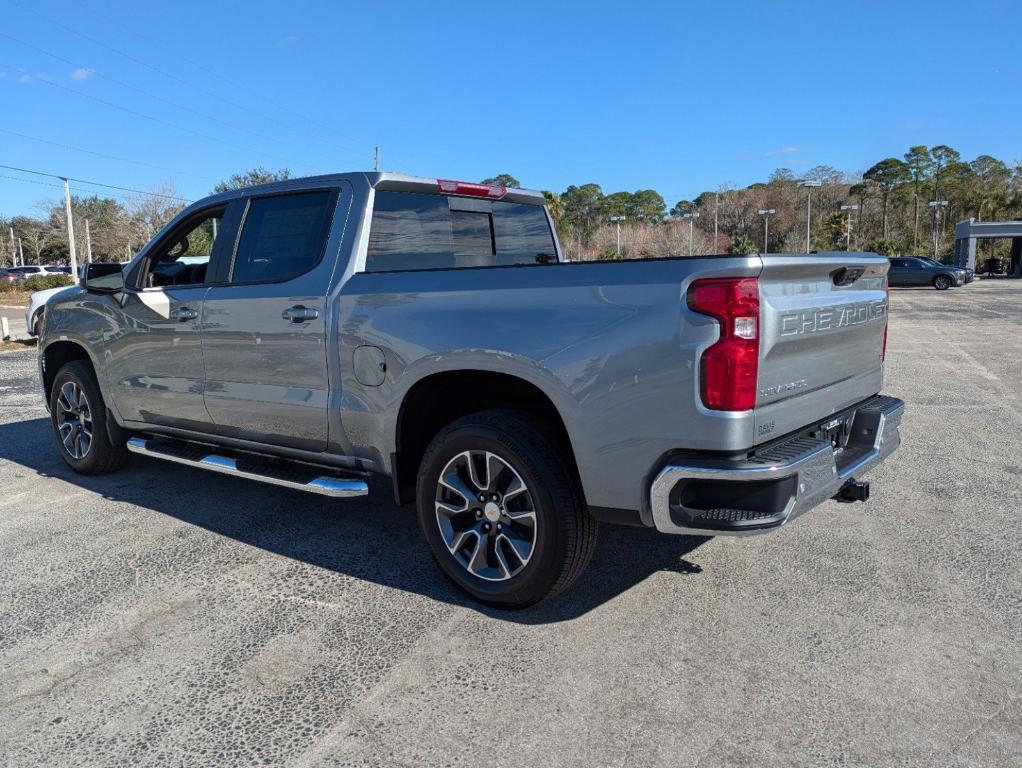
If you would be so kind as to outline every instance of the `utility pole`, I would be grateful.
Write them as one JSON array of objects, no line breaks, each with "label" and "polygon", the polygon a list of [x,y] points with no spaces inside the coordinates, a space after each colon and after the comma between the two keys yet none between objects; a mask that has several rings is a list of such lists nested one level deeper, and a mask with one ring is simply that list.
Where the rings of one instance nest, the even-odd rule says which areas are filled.
[{"label": "utility pole", "polygon": [[770,215],[775,214],[775,209],[759,209],[757,214],[763,216],[764,220],[764,247],[763,252],[764,254],[769,253],[768,246],[769,225],[768,224]]},{"label": "utility pole", "polygon": [[847,215],[846,240],[846,251],[850,251],[850,240],[851,228],[852,212],[859,210],[859,205],[855,204],[842,204],[839,210],[848,212]]},{"label": "utility pole", "polygon": [[21,263],[24,267],[25,263],[25,260],[22,243],[22,238],[18,236],[18,250]]},{"label": "utility pole", "polygon": [[87,263],[92,263],[91,235],[90,228],[90,222],[87,217],[85,220],[86,244],[86,251]]},{"label": "utility pole", "polygon": [[620,254],[621,250],[620,245],[620,222],[627,218],[623,216],[611,216],[609,220],[616,223],[617,240],[616,253],[615,258],[620,258]]},{"label": "utility pole", "polygon": [[67,178],[61,177],[64,184],[65,198],[65,208],[69,241],[69,245],[71,276],[72,281],[77,285],[78,279],[78,268],[73,223],[70,190]]},{"label": "utility pole", "polygon": [[375,171],[379,172],[380,168],[380,157],[379,146],[375,146],[375,156],[374,167]]},{"label": "utility pole", "polygon": [[822,182],[818,180],[811,180],[805,179],[798,182],[798,187],[803,187],[807,189],[807,209],[806,232],[806,253],[809,253],[811,246],[811,196],[812,188],[822,186]]},{"label": "utility pole", "polygon": [[18,261],[13,228],[12,225],[9,229],[9,241],[11,260],[14,267],[18,266]]},{"label": "utility pole", "polygon": [[694,219],[700,216],[697,212],[690,212],[681,215],[679,218],[683,220],[688,220],[689,224],[689,243],[688,254],[690,258],[693,254],[693,227]]}]

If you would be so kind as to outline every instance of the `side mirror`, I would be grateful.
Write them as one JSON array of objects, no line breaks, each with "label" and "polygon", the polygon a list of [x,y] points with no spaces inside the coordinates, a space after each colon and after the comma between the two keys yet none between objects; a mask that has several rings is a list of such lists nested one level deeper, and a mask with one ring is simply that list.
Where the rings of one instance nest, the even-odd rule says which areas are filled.
[{"label": "side mirror", "polygon": [[89,263],[85,271],[84,282],[85,290],[94,293],[108,294],[122,291],[124,287],[124,279],[122,265],[115,263]]}]

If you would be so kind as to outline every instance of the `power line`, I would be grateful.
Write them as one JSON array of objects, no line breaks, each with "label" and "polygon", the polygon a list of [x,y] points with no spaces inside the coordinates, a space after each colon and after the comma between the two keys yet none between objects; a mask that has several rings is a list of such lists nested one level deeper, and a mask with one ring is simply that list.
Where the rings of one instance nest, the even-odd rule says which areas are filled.
[{"label": "power line", "polygon": [[[118,19],[106,13],[94,3],[89,3],[94,14],[103,18],[112,25],[131,34],[147,43],[161,48],[173,54],[178,60],[183,61],[203,72],[216,78],[226,84],[245,91],[282,109],[289,109],[295,117],[358,145],[362,144],[360,140],[339,131],[334,127],[319,121],[305,114],[296,112],[290,107],[283,105],[278,101],[268,98],[266,93],[257,91],[251,87],[227,77],[223,73],[212,68],[193,58],[183,55],[180,51],[160,40],[144,34],[124,24]],[[353,145],[347,148],[354,150]]]},{"label": "power line", "polygon": [[[218,123],[236,131],[244,132],[263,140],[276,144],[282,143],[280,140],[246,127],[232,123],[171,100],[140,87],[131,84],[100,72],[94,72],[95,76],[137,93],[141,94],[161,102],[177,110],[188,112],[207,121]],[[80,63],[42,48],[5,32],[0,31],[0,37],[4,37],[32,50],[76,68],[80,67]],[[49,82],[46,78],[38,77],[45,82]],[[81,91],[73,91],[82,95]]]},{"label": "power line", "polygon": [[0,128],[0,132],[39,143],[92,155],[103,158],[145,167],[163,172],[188,176],[209,181],[216,181],[212,178],[184,171],[169,169],[143,162],[96,151],[86,149],[63,143],[32,136],[3,128]]},{"label": "power line", "polygon": [[48,182],[32,179],[26,179],[4,174],[0,174],[0,178],[43,186],[62,189],[62,185],[54,184]]},{"label": "power line", "polygon": [[[197,136],[203,139],[221,144],[237,151],[248,153],[265,154],[258,150],[240,146],[211,135],[156,117],[149,115],[84,92],[65,86],[50,79],[31,75],[20,68],[19,72],[54,88],[71,93],[96,102],[117,110],[178,130]],[[277,157],[278,161],[284,159]]]},{"label": "power line", "polygon": [[[96,45],[174,81],[198,91],[218,101],[260,117],[265,120],[269,120],[290,130],[295,129],[272,115],[265,114],[237,102],[233,101],[203,87],[190,82],[174,74],[118,49],[98,39],[43,14],[21,2],[16,2],[19,6],[46,21]],[[353,151],[355,147],[347,147]]]},{"label": "power line", "polygon": [[63,180],[76,183],[118,190],[132,193],[173,200],[186,203],[194,202],[177,196],[151,192],[115,185],[76,178],[3,164],[0,164],[0,168]]}]

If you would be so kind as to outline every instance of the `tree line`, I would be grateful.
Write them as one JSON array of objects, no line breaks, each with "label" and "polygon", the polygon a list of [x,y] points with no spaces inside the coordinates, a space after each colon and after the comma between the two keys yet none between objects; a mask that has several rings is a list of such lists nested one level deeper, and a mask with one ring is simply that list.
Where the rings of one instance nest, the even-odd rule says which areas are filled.
[{"label": "tree line", "polygon": [[[778,168],[766,181],[740,188],[728,184],[671,205],[653,189],[605,194],[598,183],[571,185],[561,193],[545,192],[564,248],[572,259],[617,258],[618,230],[620,226],[620,257],[658,257],[691,254],[774,252],[805,252],[807,215],[811,203],[809,250],[871,250],[885,255],[914,254],[949,258],[953,252],[954,223],[970,217],[980,220],[1012,219],[1022,216],[1022,163],[1009,164],[987,154],[966,162],[951,146],[913,146],[900,157],[886,157],[859,174],[847,174],[827,165],[816,166],[798,176],[789,168]],[[519,187],[515,177],[504,174],[483,181]],[[1010,247],[1007,242],[987,241],[991,253]],[[771,211],[767,228],[759,211]]]},{"label": "tree line", "polygon": [[[953,147],[912,146],[902,157],[885,157],[860,174],[847,174],[827,165],[816,166],[798,176],[789,168],[778,168],[767,180],[743,188],[727,185],[670,204],[654,189],[605,193],[598,183],[571,185],[561,192],[544,191],[565,252],[574,260],[701,255],[716,253],[789,252],[805,252],[807,208],[811,194],[810,250],[870,250],[887,255],[936,253],[947,259],[953,250],[953,222],[971,217],[981,220],[1017,218],[1022,214],[1022,163],[1010,164],[986,154],[966,162]],[[71,197],[77,252],[83,259],[90,245],[94,260],[126,261],[183,208],[169,182],[150,193],[120,199],[96,195]],[[0,264],[11,264],[13,257],[30,264],[66,263],[69,253],[64,201],[39,203],[36,214],[0,218]],[[219,182],[211,193],[292,177],[290,171],[256,168]],[[519,181],[507,173],[482,181],[520,188]],[[990,241],[983,246],[992,254],[1009,247],[1006,242]],[[771,210],[768,235],[760,210]]]},{"label": "tree line", "polygon": [[[83,262],[90,250],[95,261],[126,261],[184,208],[185,202],[178,199],[173,183],[165,183],[153,190],[151,194],[139,194],[118,198],[95,195],[73,195],[71,201],[77,258]],[[69,258],[68,232],[64,200],[39,202],[36,207],[37,215],[21,215],[0,219],[0,265],[11,264],[16,256],[18,263],[35,264],[65,264]],[[272,170],[256,168],[221,181],[210,192],[217,193],[236,188],[291,178],[290,169]]]}]

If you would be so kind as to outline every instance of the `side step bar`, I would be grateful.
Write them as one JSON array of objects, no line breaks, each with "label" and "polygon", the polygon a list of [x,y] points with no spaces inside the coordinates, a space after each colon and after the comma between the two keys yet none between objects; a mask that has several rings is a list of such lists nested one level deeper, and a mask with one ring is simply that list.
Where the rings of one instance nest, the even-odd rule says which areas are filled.
[{"label": "side step bar", "polygon": [[155,438],[131,437],[126,446],[129,452],[234,476],[337,498],[368,496],[368,484],[362,479],[319,474],[319,468],[296,463],[284,464],[267,464],[246,456],[229,456],[215,453],[211,447],[192,443],[173,442]]}]

